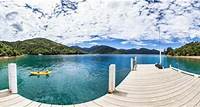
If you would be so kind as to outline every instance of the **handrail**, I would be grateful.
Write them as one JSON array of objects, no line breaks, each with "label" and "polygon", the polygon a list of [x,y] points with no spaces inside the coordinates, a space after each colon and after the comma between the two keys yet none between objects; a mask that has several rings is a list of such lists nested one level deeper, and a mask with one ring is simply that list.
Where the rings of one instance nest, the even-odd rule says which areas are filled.
[{"label": "handrail", "polygon": [[182,70],[174,67],[171,67],[172,69],[178,72],[179,72],[189,75],[197,77],[200,77],[200,75],[198,74],[192,73],[185,71]]}]

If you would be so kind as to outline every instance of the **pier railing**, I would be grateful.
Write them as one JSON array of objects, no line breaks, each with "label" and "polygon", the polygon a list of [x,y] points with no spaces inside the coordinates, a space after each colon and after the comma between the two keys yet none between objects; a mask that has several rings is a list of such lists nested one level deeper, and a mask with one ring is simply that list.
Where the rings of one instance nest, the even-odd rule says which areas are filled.
[{"label": "pier railing", "polygon": [[200,77],[200,75],[188,72],[174,67],[173,68],[170,64],[170,68],[171,68],[176,71],[179,72],[189,75],[196,77]]}]

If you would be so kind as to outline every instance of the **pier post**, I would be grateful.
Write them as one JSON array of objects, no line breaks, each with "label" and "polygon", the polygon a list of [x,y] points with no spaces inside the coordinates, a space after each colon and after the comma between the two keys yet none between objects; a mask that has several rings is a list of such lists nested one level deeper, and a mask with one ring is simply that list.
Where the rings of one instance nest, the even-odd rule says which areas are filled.
[{"label": "pier post", "polygon": [[134,70],[133,59],[132,57],[131,59],[131,71],[133,71]]},{"label": "pier post", "polygon": [[109,82],[108,93],[112,94],[115,90],[115,76],[116,68],[115,64],[111,64],[109,67]]},{"label": "pier post", "polygon": [[11,63],[9,64],[8,65],[8,72],[9,86],[9,91],[13,94],[14,94],[18,93],[17,82],[17,65],[15,63]]},{"label": "pier post", "polygon": [[134,71],[136,71],[137,65],[137,58],[136,56],[133,64],[134,64]]},{"label": "pier post", "polygon": [[136,64],[137,57],[133,58],[135,59],[131,58],[131,71],[136,71],[136,68],[137,64],[136,66],[137,62]]},{"label": "pier post", "polygon": [[135,57],[135,61],[137,61],[137,57]]}]

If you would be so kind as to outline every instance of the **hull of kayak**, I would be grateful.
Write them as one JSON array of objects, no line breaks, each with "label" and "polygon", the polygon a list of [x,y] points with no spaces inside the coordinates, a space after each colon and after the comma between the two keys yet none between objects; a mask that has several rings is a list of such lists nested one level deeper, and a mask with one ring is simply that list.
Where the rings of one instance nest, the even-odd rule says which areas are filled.
[{"label": "hull of kayak", "polygon": [[32,75],[48,75],[52,72],[48,71],[43,71],[39,72],[31,72]]}]

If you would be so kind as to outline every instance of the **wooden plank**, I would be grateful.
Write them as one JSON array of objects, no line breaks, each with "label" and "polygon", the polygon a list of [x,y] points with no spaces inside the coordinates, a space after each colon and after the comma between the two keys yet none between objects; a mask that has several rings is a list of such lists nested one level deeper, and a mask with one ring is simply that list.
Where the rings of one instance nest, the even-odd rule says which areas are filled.
[{"label": "wooden plank", "polygon": [[64,107],[61,105],[51,105],[51,107]]},{"label": "wooden plank", "polygon": [[11,95],[11,93],[7,90],[9,89],[4,89],[6,90],[0,90],[0,98],[3,97],[5,97]]},{"label": "wooden plank", "polygon": [[103,107],[101,106],[96,103],[92,101],[91,101],[84,104],[88,107]]},{"label": "wooden plank", "polygon": [[51,104],[40,103],[42,104],[38,107],[51,107]]},{"label": "wooden plank", "polygon": [[104,98],[99,98],[99,99],[92,101],[95,103],[103,107],[120,107],[120,105],[118,105],[108,102],[104,100],[102,99]]},{"label": "wooden plank", "polygon": [[82,104],[75,104],[74,107],[87,107],[85,103],[80,103]]},{"label": "wooden plank", "polygon": [[141,95],[152,94],[156,94],[172,90],[173,89],[179,88],[179,89],[184,87],[185,85],[187,88],[187,84],[188,85],[194,81],[196,80],[194,79],[187,79],[182,82],[180,83],[174,83],[167,85],[163,87],[162,85],[162,87],[158,87],[146,88],[149,90],[144,90],[141,88],[137,88],[135,89],[131,87],[118,87],[117,90],[119,92],[124,92],[137,95],[139,94]]},{"label": "wooden plank", "polygon": [[0,99],[0,103],[5,101],[14,99],[20,96],[17,94],[13,94],[5,97],[1,97]]},{"label": "wooden plank", "polygon": [[6,107],[15,105],[15,104],[23,101],[26,100],[24,97],[19,96],[19,97],[9,100],[7,100],[3,102],[0,103],[0,105]]},{"label": "wooden plank", "polygon": [[38,107],[42,104],[41,103],[33,101],[31,103],[26,106],[27,107]]},{"label": "wooden plank", "polygon": [[32,100],[26,99],[22,101],[12,105],[14,107],[24,107],[32,103]]}]

